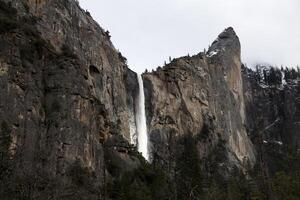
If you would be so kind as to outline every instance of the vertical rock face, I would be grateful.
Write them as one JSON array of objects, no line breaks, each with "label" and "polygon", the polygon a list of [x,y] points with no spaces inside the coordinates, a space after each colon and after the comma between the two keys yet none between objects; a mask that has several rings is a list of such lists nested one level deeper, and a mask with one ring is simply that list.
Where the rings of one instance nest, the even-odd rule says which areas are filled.
[{"label": "vertical rock face", "polygon": [[65,176],[73,164],[79,161],[83,167],[96,172],[96,183],[101,185],[104,180],[103,174],[105,174],[103,142],[113,134],[121,133],[126,139],[130,139],[130,124],[134,115],[134,99],[138,88],[136,74],[127,68],[126,60],[113,46],[110,40],[109,33],[100,28],[96,22],[72,0],[63,1],[57,0],[31,1],[5,0],[17,10],[8,7],[1,1],[1,14],[7,27],[2,27],[0,38],[0,121],[7,129],[11,138],[10,149],[11,156],[14,156],[18,174],[25,170],[28,174],[38,172],[47,176],[52,177]]},{"label": "vertical rock face", "polygon": [[244,124],[245,118],[243,92],[241,70],[241,49],[239,40],[234,31],[232,27],[228,28],[218,36],[217,40],[215,40],[211,46],[208,51],[209,56],[214,56],[214,54],[218,54],[222,58],[217,61],[223,67],[225,75],[225,79],[228,84],[229,88],[233,94],[236,101],[237,101],[239,110],[240,110],[240,115]]},{"label": "vertical rock face", "polygon": [[244,67],[243,70],[243,76],[246,112],[247,113],[246,120],[247,128],[255,144],[256,148],[260,150],[260,162],[264,162],[271,175],[274,175],[274,173],[282,170],[288,170],[287,166],[282,166],[283,161],[287,159],[288,155],[293,151],[299,152],[300,138],[299,134],[300,126],[300,83],[299,78],[292,78],[288,81],[284,80],[283,77],[279,78],[281,84],[269,84],[265,83],[265,77],[258,73]]},{"label": "vertical rock face", "polygon": [[[7,0],[19,8],[20,12],[27,9],[37,20],[36,27],[42,38],[49,42],[54,47],[57,52],[61,52],[64,47],[68,47],[71,52],[77,56],[81,63],[83,72],[90,83],[94,97],[103,103],[111,118],[115,121],[122,119],[120,124],[126,138],[129,138],[128,117],[128,112],[126,104],[127,98],[126,83],[125,85],[127,74],[130,78],[130,72],[126,65],[126,60],[121,53],[116,50],[110,40],[109,31],[105,32],[90,16],[90,15],[80,8],[77,1],[71,0],[64,1],[56,0],[45,0],[23,1]],[[96,88],[92,88],[94,85]]]},{"label": "vertical rock face", "polygon": [[155,72],[143,74],[146,89],[147,109],[147,116],[152,154],[154,159],[170,161],[173,153],[179,149],[171,149],[173,140],[186,134],[190,134],[197,138],[197,146],[200,157],[203,159],[207,158],[216,145],[223,141],[226,149],[226,159],[219,163],[219,165],[229,169],[234,166],[238,166],[242,168],[249,164],[252,165],[255,163],[255,150],[250,140],[247,135],[244,125],[245,116],[244,111],[243,87],[242,83],[239,39],[232,28],[228,28],[215,40],[207,53],[200,53],[192,57],[188,56],[176,59],[162,68],[158,68]]}]

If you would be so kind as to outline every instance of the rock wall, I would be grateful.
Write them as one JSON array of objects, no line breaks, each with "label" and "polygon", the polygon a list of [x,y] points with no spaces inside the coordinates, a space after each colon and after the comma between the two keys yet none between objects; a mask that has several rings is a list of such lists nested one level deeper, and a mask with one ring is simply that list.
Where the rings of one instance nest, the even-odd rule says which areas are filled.
[{"label": "rock wall", "polygon": [[91,172],[95,172],[96,182],[100,186],[105,180],[104,150],[103,145],[112,135],[122,134],[125,139],[130,140],[130,123],[134,123],[134,101],[137,89],[137,81],[136,74],[127,67],[125,58],[114,47],[111,42],[109,33],[104,31],[93,19],[72,0],[63,1],[59,0],[35,1],[5,0],[8,4],[18,9],[7,8],[1,0],[1,19],[6,26],[1,32],[0,40],[0,122],[8,129],[11,140],[9,151],[17,167],[16,173],[34,173],[39,171],[47,177],[65,177],[69,169],[75,162],[79,161],[83,168],[87,168]]},{"label": "rock wall", "polygon": [[256,147],[260,152],[260,162],[264,162],[271,176],[275,174],[276,171],[285,170],[287,166],[282,166],[281,161],[286,159],[291,152],[299,152],[298,148],[300,143],[299,133],[300,127],[300,81],[296,78],[285,82],[284,77],[279,78],[281,84],[267,84],[261,74],[245,67],[243,67],[243,76],[246,111],[246,124],[250,135]]},{"label": "rock wall", "polygon": [[143,76],[146,89],[147,109],[147,115],[152,155],[163,161],[168,163],[171,159],[172,153],[177,151],[177,149],[170,149],[172,138],[180,137],[186,134],[191,134],[197,137],[198,151],[201,159],[207,158],[210,153],[220,141],[225,141],[226,151],[226,160],[219,163],[227,171],[236,166],[243,168],[248,165],[253,166],[255,162],[255,150],[248,136],[244,125],[245,117],[245,112],[243,94],[243,88],[241,72],[240,45],[239,40],[232,28],[228,28],[214,41],[207,53],[200,53],[192,57],[188,56],[176,59],[162,68],[158,68],[155,72],[149,73],[145,73]]}]

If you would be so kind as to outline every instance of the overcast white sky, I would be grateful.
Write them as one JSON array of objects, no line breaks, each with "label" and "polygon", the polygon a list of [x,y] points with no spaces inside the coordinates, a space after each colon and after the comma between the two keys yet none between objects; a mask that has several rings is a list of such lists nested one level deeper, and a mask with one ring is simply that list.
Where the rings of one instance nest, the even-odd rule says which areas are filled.
[{"label": "overcast white sky", "polygon": [[240,38],[242,46],[242,60],[249,65],[257,63],[268,63],[276,65],[295,66],[300,63],[300,0],[80,0],[80,4],[83,8],[88,10],[101,27],[110,31],[114,45],[118,49],[127,57],[130,68],[138,72],[142,72],[146,69],[151,69],[163,64],[164,60],[168,60],[169,55],[173,58],[189,54],[192,55],[197,53],[208,47],[217,36],[221,32],[228,26],[232,26],[235,30]]}]

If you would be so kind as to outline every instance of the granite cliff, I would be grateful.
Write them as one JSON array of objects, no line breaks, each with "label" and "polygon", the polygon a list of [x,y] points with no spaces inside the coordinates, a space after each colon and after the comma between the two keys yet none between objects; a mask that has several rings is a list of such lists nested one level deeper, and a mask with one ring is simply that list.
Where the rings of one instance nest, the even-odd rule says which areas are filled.
[{"label": "granite cliff", "polygon": [[206,53],[200,53],[192,57],[188,56],[176,59],[164,67],[154,72],[144,74],[148,112],[147,116],[152,154],[160,162],[166,161],[168,166],[172,160],[172,155],[181,148],[171,145],[176,138],[189,134],[196,138],[197,148],[199,153],[200,159],[205,159],[219,143],[224,143],[224,159],[218,164],[224,173],[235,167],[243,168],[255,165],[255,150],[247,134],[245,127],[245,112],[241,71],[240,48],[239,40],[232,28],[229,28],[220,34]]},{"label": "granite cliff", "polygon": [[[133,140],[136,136],[136,99],[139,92],[137,74],[128,68],[125,57],[111,44],[109,32],[101,28],[91,17],[88,12],[81,9],[76,0],[0,0],[0,7],[0,174],[0,199],[178,199],[275,199],[276,192],[271,183],[277,172],[288,170],[287,163],[295,169],[299,168],[298,155],[300,120],[299,84],[300,72],[277,72],[275,82],[270,81],[273,73],[266,72],[263,77],[259,71],[254,71],[243,66],[241,59],[240,40],[232,28],[225,29],[212,44],[206,52],[174,59],[164,66],[143,74],[150,157],[151,163],[146,162],[137,150]],[[278,74],[286,73],[285,78],[280,76],[281,83],[277,82]]]},{"label": "granite cliff", "polygon": [[[53,0],[45,1],[1,1],[1,13],[0,64],[0,87],[0,116],[2,127],[10,135],[6,152],[12,165],[15,169],[9,179],[18,178],[25,182],[32,179],[32,183],[26,183],[27,186],[43,178],[55,181],[60,180],[60,184],[72,182],[68,174],[75,168],[84,169],[88,174],[93,172],[93,190],[101,190],[105,179],[104,143],[108,143],[106,149],[115,148],[115,143],[109,146],[112,135],[121,134],[126,140],[130,139],[130,120],[134,120],[134,103],[136,83],[136,74],[127,67],[125,58],[115,49],[110,40],[109,33],[104,31],[85,11],[80,8],[77,2],[72,0],[68,1]],[[24,188],[24,191],[16,191],[25,194],[31,198],[41,194],[34,189]],[[58,192],[46,191],[48,186],[41,185],[43,192],[53,193],[55,199]],[[135,165],[136,160],[128,160]]]}]

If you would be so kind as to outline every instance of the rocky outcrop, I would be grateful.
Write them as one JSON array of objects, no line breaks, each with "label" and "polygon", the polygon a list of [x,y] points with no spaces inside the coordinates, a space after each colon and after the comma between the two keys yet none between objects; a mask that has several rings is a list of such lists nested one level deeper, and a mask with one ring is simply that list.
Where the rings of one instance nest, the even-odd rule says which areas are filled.
[{"label": "rocky outcrop", "polygon": [[197,146],[199,155],[201,159],[205,159],[220,141],[224,141],[226,150],[226,159],[217,164],[229,171],[235,166],[242,168],[249,166],[253,166],[255,162],[255,150],[248,136],[244,125],[245,119],[245,112],[243,94],[243,88],[241,72],[240,45],[239,40],[232,28],[228,28],[214,41],[207,53],[200,53],[192,57],[188,56],[176,59],[162,68],[158,68],[155,72],[149,73],[145,73],[143,76],[146,89],[146,98],[148,102],[146,106],[151,148],[153,158],[167,162],[166,165],[170,165],[170,161],[173,153],[179,150],[175,147],[172,149],[172,140],[187,134],[197,137]]}]

